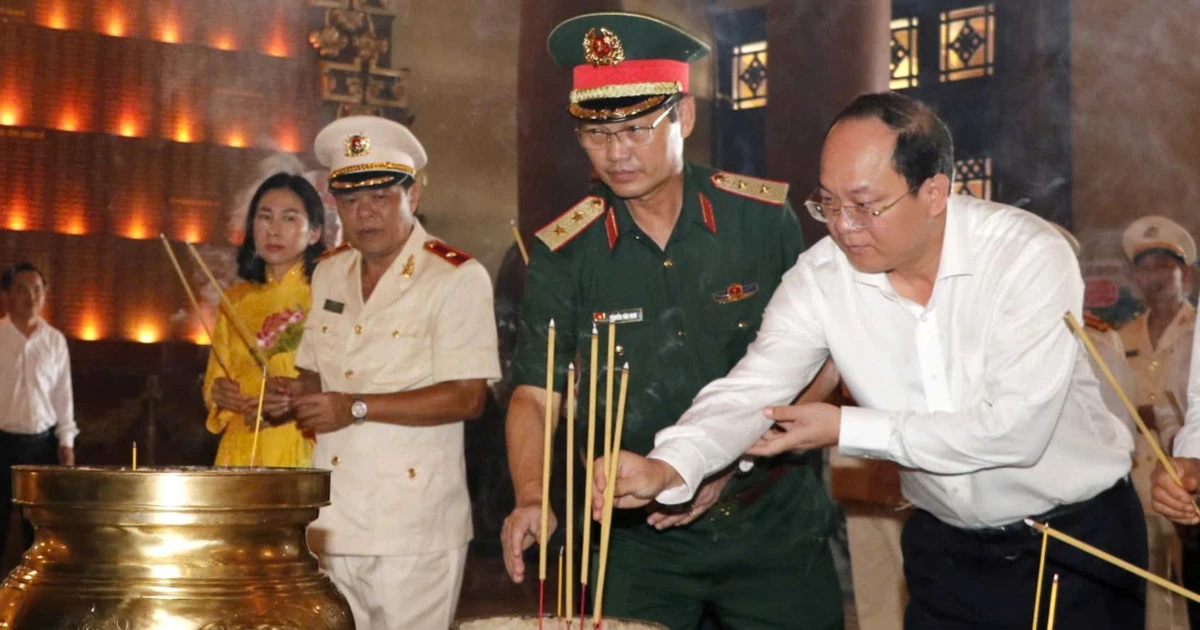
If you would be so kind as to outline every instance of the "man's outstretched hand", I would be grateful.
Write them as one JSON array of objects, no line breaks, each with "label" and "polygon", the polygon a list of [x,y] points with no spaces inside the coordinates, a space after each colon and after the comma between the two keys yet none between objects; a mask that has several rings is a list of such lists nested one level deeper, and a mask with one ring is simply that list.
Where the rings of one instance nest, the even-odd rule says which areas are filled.
[{"label": "man's outstretched hand", "polygon": [[[647,458],[628,451],[621,451],[617,454],[618,460],[616,483],[614,490],[614,507],[623,509],[641,507],[649,504],[662,491],[682,484],[683,480],[672,466],[661,460]],[[604,495],[608,480],[605,470],[607,466],[605,458],[597,458],[594,471],[593,519],[601,520],[603,511]]]}]

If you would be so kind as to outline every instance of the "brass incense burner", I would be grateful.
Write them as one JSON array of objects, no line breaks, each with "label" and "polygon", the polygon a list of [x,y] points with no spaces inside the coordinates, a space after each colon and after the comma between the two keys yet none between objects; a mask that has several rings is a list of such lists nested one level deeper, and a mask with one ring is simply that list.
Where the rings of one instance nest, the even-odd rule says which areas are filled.
[{"label": "brass incense burner", "polygon": [[275,469],[153,468],[141,469],[14,466],[14,496],[36,528],[35,543],[0,588],[0,628],[27,630],[351,630],[355,626],[346,601],[320,569],[306,542],[305,529],[330,498],[330,472],[312,469]]}]

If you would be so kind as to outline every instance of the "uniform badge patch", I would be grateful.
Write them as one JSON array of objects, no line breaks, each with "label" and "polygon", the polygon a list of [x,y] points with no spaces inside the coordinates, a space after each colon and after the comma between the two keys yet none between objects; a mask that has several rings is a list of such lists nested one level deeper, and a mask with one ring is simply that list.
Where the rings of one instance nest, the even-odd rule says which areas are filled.
[{"label": "uniform badge patch", "polygon": [[713,294],[714,301],[720,304],[726,304],[746,299],[756,294],[759,288],[757,283],[739,284],[735,283],[723,290]]},{"label": "uniform badge patch", "polygon": [[643,308],[633,308],[604,312],[602,311],[594,312],[592,321],[596,324],[603,324],[614,323],[618,324],[627,323],[639,322],[643,321]]},{"label": "uniform badge patch", "polygon": [[343,313],[345,305],[344,303],[335,301],[330,299],[326,299],[323,308],[327,311],[339,314]]}]

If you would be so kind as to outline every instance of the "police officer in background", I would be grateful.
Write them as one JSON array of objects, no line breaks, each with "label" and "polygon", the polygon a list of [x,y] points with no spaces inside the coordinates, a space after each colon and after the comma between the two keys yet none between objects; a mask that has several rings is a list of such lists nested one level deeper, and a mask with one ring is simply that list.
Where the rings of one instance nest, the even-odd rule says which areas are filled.
[{"label": "police officer in background", "polygon": [[[707,55],[709,47],[682,29],[652,17],[622,12],[577,16],[558,25],[549,37],[549,50],[557,62],[575,73],[569,113],[576,119],[576,134],[600,181],[587,196],[539,231],[532,245],[513,372],[515,388],[507,418],[507,443],[517,503],[502,533],[507,570],[518,583],[527,577],[522,552],[537,540],[541,511],[543,417],[548,404],[558,419],[568,363],[578,355],[581,383],[589,382],[590,334],[597,323],[603,337],[614,320],[619,364],[629,362],[630,374],[622,448],[645,454],[651,449],[656,431],[673,423],[705,384],[727,373],[756,334],[766,303],[803,248],[798,221],[787,201],[787,184],[727,173],[684,161],[683,145],[696,123],[695,101],[688,93],[689,62]],[[675,628],[695,628],[707,606],[731,628],[841,628],[843,603],[827,540],[832,505],[813,469],[779,458],[748,469],[733,465],[707,479],[695,500],[680,508],[652,506],[650,512],[614,514],[604,611],[612,616],[650,620]],[[549,321],[557,323],[554,392],[544,390]],[[587,422],[588,388],[580,386],[578,419]],[[597,418],[604,418],[604,401],[597,402]]]},{"label": "police officer in background", "polygon": [[[1125,231],[1122,238],[1123,249],[1132,267],[1132,277],[1144,307],[1136,318],[1119,329],[1128,364],[1134,373],[1135,386],[1129,393],[1146,423],[1156,434],[1165,451],[1170,453],[1176,435],[1182,427],[1196,310],[1186,299],[1190,281],[1190,269],[1196,259],[1195,241],[1183,227],[1163,216],[1148,216],[1134,221]],[[1166,578],[1181,573],[1183,549],[1178,533],[1168,520],[1153,510],[1151,492],[1151,478],[1157,459],[1145,438],[1139,434],[1135,436],[1135,457],[1132,475],[1146,514],[1149,548],[1150,570]],[[1188,628],[1186,600],[1163,590],[1150,589],[1147,598],[1147,628]]]},{"label": "police officer in background", "polygon": [[463,450],[463,421],[477,417],[483,407],[488,380],[500,377],[490,281],[485,269],[470,257],[429,235],[414,217],[421,190],[412,175],[427,163],[423,146],[403,125],[381,118],[358,116],[334,121],[317,136],[315,152],[329,173],[348,245],[319,264],[312,278],[313,304],[295,363],[302,373],[298,379],[273,378],[266,410],[273,416],[295,415],[299,428],[318,434],[313,465],[332,469],[331,503],[309,529],[309,540],[327,572],[349,600],[357,628],[365,630],[444,630],[451,623],[457,603],[472,529]]}]

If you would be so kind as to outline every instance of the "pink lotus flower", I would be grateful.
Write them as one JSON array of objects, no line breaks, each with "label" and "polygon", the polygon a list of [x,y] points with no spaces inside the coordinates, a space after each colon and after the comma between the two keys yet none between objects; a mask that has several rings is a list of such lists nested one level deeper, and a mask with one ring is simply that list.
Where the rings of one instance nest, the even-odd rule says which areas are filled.
[{"label": "pink lotus flower", "polygon": [[295,350],[298,346],[306,314],[299,306],[270,315],[265,321],[261,329],[256,335],[258,348],[268,350],[268,356]]}]

